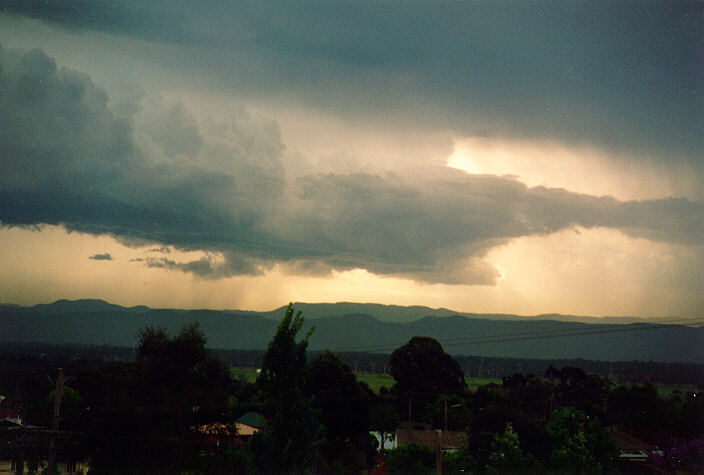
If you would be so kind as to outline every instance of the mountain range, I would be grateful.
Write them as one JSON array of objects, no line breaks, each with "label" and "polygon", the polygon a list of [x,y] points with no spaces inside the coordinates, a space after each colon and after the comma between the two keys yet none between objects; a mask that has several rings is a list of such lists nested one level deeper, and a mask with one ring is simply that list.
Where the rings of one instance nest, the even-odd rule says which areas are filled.
[{"label": "mountain range", "polygon": [[[530,317],[460,313],[445,309],[434,309],[419,306],[409,307],[351,303],[321,304],[295,303],[295,308],[303,310],[306,320],[304,330],[316,325],[309,348],[313,350],[328,348],[334,351],[361,351],[389,353],[415,336],[431,336],[442,343],[447,352],[455,355],[551,359],[556,358],[577,358],[618,361],[704,362],[704,327],[648,323],[625,317],[607,318],[546,315]],[[125,346],[135,346],[139,329],[152,325],[176,332],[186,322],[198,321],[206,334],[209,347],[232,349],[265,349],[285,311],[285,307],[270,311],[153,309],[145,306],[124,307],[93,299],[72,301],[66,300],[26,307],[11,305],[0,305],[0,342],[13,342],[63,344],[70,343]]]}]

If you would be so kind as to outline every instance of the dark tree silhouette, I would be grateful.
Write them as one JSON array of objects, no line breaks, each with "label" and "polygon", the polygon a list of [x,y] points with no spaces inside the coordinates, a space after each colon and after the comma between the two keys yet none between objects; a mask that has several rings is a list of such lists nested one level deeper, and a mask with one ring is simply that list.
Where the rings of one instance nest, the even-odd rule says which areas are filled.
[{"label": "dark tree silhouette", "polygon": [[350,367],[335,354],[326,350],[309,365],[306,384],[306,393],[311,399],[313,408],[320,412],[321,420],[324,427],[324,441],[322,447],[329,466],[336,464],[365,469],[367,455],[371,460],[374,451],[369,431],[369,422],[370,404],[374,395],[366,384],[358,382]]},{"label": "dark tree silhouette", "polygon": [[130,473],[136,471],[169,471],[174,472],[195,466],[198,462],[198,447],[190,442],[192,426],[219,419],[226,413],[229,393],[232,383],[228,369],[205,348],[206,338],[197,323],[188,323],[173,337],[163,329],[150,327],[140,330],[136,363],[106,366],[92,373],[89,378],[83,378],[85,402],[90,408],[88,430],[96,436],[91,437],[92,465],[98,473]]},{"label": "dark tree silhouette", "polygon": [[304,322],[301,310],[294,315],[293,305],[289,304],[286,313],[269,345],[264,357],[261,372],[257,380],[257,385],[260,391],[261,409],[267,419],[266,431],[257,434],[253,439],[251,445],[257,466],[266,472],[285,473],[299,471],[313,464],[313,442],[316,437],[317,426],[314,413],[304,393],[307,344],[313,328],[297,343],[296,337]]},{"label": "dark tree silhouette", "polygon": [[440,395],[458,394],[467,388],[463,373],[458,363],[450,355],[445,352],[439,342],[429,337],[413,337],[408,343],[395,350],[390,357],[391,373],[396,381],[393,390],[398,396],[400,406],[398,411],[408,418],[408,405],[409,399],[411,404],[412,418],[419,421],[423,418],[426,405],[430,404]]}]

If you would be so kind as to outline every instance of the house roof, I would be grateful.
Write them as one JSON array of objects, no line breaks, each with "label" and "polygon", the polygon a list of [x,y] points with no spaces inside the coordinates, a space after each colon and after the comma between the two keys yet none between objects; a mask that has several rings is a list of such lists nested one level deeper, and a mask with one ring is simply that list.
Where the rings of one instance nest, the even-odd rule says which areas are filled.
[{"label": "house roof", "polygon": [[215,422],[198,426],[194,426],[190,429],[202,435],[213,436],[250,436],[259,431],[259,429],[242,423],[237,422],[233,425],[220,422]]},{"label": "house roof", "polygon": [[4,419],[0,419],[0,428],[3,429],[13,429],[20,428],[24,427],[22,423],[19,420],[10,418],[2,418]]},{"label": "house roof", "polygon": [[261,429],[265,427],[266,421],[264,417],[260,413],[254,412],[247,412],[236,421],[254,428]]},{"label": "house roof", "polygon": [[193,428],[191,429],[200,434],[205,435],[212,435],[227,436],[234,435],[238,432],[236,427],[231,424],[227,424],[219,422],[214,422],[214,423],[191,427]]},{"label": "house roof", "polygon": [[630,451],[645,450],[654,449],[653,445],[647,442],[641,440],[625,432],[616,430],[612,434],[617,446],[623,451]]}]

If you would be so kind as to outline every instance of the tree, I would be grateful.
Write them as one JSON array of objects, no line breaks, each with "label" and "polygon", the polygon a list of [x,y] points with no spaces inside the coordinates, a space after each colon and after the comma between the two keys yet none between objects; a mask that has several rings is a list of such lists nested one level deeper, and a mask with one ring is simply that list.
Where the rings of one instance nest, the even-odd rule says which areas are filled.
[{"label": "tree", "polygon": [[596,420],[588,421],[587,417],[583,412],[572,407],[563,407],[556,410],[546,425],[546,429],[553,439],[554,448],[551,457],[551,465],[558,470],[574,471],[581,470],[607,470],[614,464],[618,455],[618,450],[610,433]]},{"label": "tree", "polygon": [[313,464],[313,445],[318,427],[315,421],[315,414],[304,392],[306,365],[306,352],[309,338],[315,328],[311,328],[298,343],[295,338],[305,322],[300,310],[294,315],[294,307],[290,303],[284,317],[268,347],[263,359],[262,369],[257,379],[262,412],[267,419],[266,431],[257,434],[252,441],[255,465],[267,472],[287,473],[301,470]]},{"label": "tree", "polygon": [[384,458],[387,473],[392,474],[431,474],[435,472],[436,456],[435,451],[428,447],[414,443],[387,451]]},{"label": "tree", "polygon": [[[142,456],[149,455],[141,452],[143,441],[136,438],[140,436],[141,418],[137,411],[138,406],[136,385],[136,363],[117,363],[113,362],[82,373],[76,378],[76,385],[80,390],[85,410],[83,418],[84,431],[98,436],[85,438],[86,450],[90,455],[92,469],[99,473],[125,473],[139,468]],[[106,434],[115,438],[105,438]]]},{"label": "tree", "polygon": [[409,342],[393,352],[390,359],[391,373],[396,382],[393,388],[399,399],[399,412],[408,416],[408,408],[410,404],[412,413],[411,417],[417,420],[422,420],[426,405],[431,404],[439,395],[459,394],[467,388],[463,373],[458,362],[445,352],[440,344],[435,339],[428,337],[413,337]]},{"label": "tree", "polygon": [[455,431],[465,431],[469,425],[470,414],[467,407],[467,401],[459,395],[453,394],[449,395],[441,395],[431,404],[426,407],[425,411],[426,415],[426,419],[434,428],[439,429]]},{"label": "tree", "polygon": [[461,451],[471,463],[470,469],[480,471],[496,462],[497,437],[502,437],[506,432],[506,426],[511,425],[511,432],[515,433],[525,458],[524,469],[539,473],[542,464],[546,464],[550,457],[552,450],[552,439],[539,422],[501,402],[497,404],[478,409],[473,416],[467,435],[467,440]]},{"label": "tree", "polygon": [[555,404],[559,407],[573,407],[584,412],[590,417],[603,417],[606,413],[607,401],[611,384],[608,380],[592,374],[586,374],[581,368],[563,367],[561,371],[550,366],[546,372],[546,377],[557,384],[553,393],[555,397]]},{"label": "tree", "polygon": [[139,331],[137,360],[135,364],[102,367],[85,382],[84,399],[91,407],[89,430],[101,435],[108,434],[116,438],[93,437],[92,464],[98,473],[128,473],[136,470],[153,471],[177,471],[197,464],[198,448],[189,441],[191,427],[220,419],[226,414],[232,381],[229,370],[205,348],[206,339],[198,323],[188,323],[173,337],[163,329],[148,327]]},{"label": "tree", "polygon": [[311,400],[313,408],[319,411],[324,431],[324,441],[322,448],[329,466],[334,463],[363,469],[366,464],[363,456],[373,457],[372,439],[369,433],[369,422],[370,404],[373,394],[367,385],[359,382],[349,366],[335,354],[326,350],[309,365],[306,383],[306,394]]},{"label": "tree", "polygon": [[162,329],[149,327],[140,331],[137,358],[137,375],[141,401],[151,417],[158,418],[152,423],[173,435],[177,434],[184,437],[188,428],[196,423],[209,422],[220,419],[226,412],[228,407],[228,392],[232,386],[232,379],[228,369],[205,348],[206,338],[198,323],[194,322],[185,324],[178,334],[171,337]]},{"label": "tree", "polygon": [[506,426],[503,434],[495,434],[491,446],[491,450],[489,458],[491,467],[500,471],[517,471],[525,468],[525,457],[520,445],[519,439],[517,434],[514,430],[510,421]]}]

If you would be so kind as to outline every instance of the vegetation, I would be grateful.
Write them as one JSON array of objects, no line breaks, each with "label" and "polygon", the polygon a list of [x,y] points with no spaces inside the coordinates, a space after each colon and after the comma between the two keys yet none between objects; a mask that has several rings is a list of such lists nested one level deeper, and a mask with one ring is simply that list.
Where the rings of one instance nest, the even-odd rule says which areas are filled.
[{"label": "vegetation", "polygon": [[301,311],[294,314],[294,308],[290,304],[285,315],[268,347],[257,381],[261,411],[267,419],[266,431],[258,433],[252,443],[256,466],[268,471],[283,473],[302,470],[313,463],[313,445],[317,440],[317,417],[313,411],[310,398],[305,394],[306,370],[306,350],[312,329],[299,341],[295,340],[304,322]]},{"label": "vegetation", "polygon": [[374,395],[367,385],[358,381],[350,367],[340,360],[338,356],[329,351],[321,354],[309,365],[306,381],[306,394],[317,411],[323,429],[320,445],[320,450],[323,457],[321,463],[327,469],[338,466],[343,466],[361,470],[365,468],[368,460],[373,459],[375,452],[374,439],[369,435],[370,421],[370,406]]},{"label": "vegetation", "polygon": [[435,473],[435,451],[428,447],[413,443],[406,446],[403,446],[388,452],[385,457],[386,469],[389,474],[431,474]]},{"label": "vegetation", "polygon": [[447,354],[436,340],[428,337],[413,337],[407,344],[395,350],[390,356],[391,373],[397,383],[391,388],[398,401],[399,414],[404,418],[412,419],[414,409],[416,419],[422,419],[426,412],[426,407],[442,395],[457,394],[467,389],[463,373],[457,361]]},{"label": "vegetation", "polygon": [[[387,373],[357,372],[355,374],[358,381],[366,384],[375,394],[379,394],[382,387],[389,389],[392,387],[395,381],[391,375]],[[246,368],[232,367],[231,370],[232,377],[238,380],[254,383],[258,375],[258,368]],[[465,382],[470,390],[475,390],[480,386],[495,383],[501,383],[501,378],[473,377],[465,377]],[[662,391],[666,395],[675,390],[696,390],[696,386],[692,385],[686,386],[658,386],[658,389]]]},{"label": "vegetation", "polygon": [[[380,432],[382,441],[392,439],[397,428],[405,427],[459,431],[466,435],[458,451],[442,454],[445,473],[527,470],[531,472],[608,471],[616,468],[618,452],[612,433],[619,430],[667,449],[648,462],[664,471],[703,470],[704,398],[696,387],[669,388],[666,392],[652,384],[617,384],[573,366],[548,367],[541,376],[518,373],[499,379],[465,378],[461,364],[431,338],[417,337],[397,349],[387,361],[374,360],[376,367],[388,366],[392,374],[356,373],[348,362],[360,367],[364,355],[339,355],[329,351],[307,354],[312,331],[303,332],[304,316],[289,306],[265,353],[248,352],[237,356],[238,360],[257,364],[249,369],[229,369],[213,351],[207,349],[205,334],[197,323],[187,323],[173,335],[160,328],[148,327],[138,333],[132,360],[63,358],[53,354],[7,356],[0,360],[0,390],[3,408],[22,406],[23,422],[49,428],[54,387],[47,375],[54,375],[56,367],[63,367],[66,374],[58,448],[59,459],[89,460],[94,473],[274,473],[286,472],[355,473],[372,470],[381,455],[388,473],[431,473],[435,467],[435,450],[422,445],[407,445],[381,453],[368,431]],[[45,455],[49,440],[44,432],[0,430],[0,457],[38,461]],[[235,421],[249,411],[259,413],[267,419],[264,429],[250,438],[234,435]],[[205,436],[201,427],[216,427]]]},{"label": "vegetation", "polygon": [[[455,339],[452,349],[455,355],[485,355],[455,357],[467,376],[500,378],[517,372],[543,375],[548,365],[580,367],[587,372],[621,381],[644,382],[649,379],[668,384],[689,383],[704,384],[704,347],[701,343],[704,336],[704,327],[678,326],[659,327],[644,323],[635,325],[605,324],[604,320],[589,320],[600,324],[554,321],[535,318],[507,320],[487,315],[480,318],[420,318],[431,314],[421,313],[403,323],[384,321],[393,307],[363,306],[354,311],[343,305],[317,308],[331,315],[349,315],[343,318],[308,318],[306,325],[314,322],[319,329],[308,350],[348,348],[386,348],[385,353],[404,344],[414,336],[429,336],[440,340]],[[0,306],[0,341],[4,349],[12,342],[72,344],[84,355],[90,351],[88,343],[100,343],[123,346],[122,352],[131,355],[136,332],[148,325],[155,325],[176,333],[187,322],[198,321],[208,337],[210,347],[223,349],[218,355],[232,365],[261,367],[261,357],[284,312],[264,313],[229,311],[127,308],[98,301],[63,302],[32,307]],[[339,354],[354,370],[381,373],[388,372],[388,354],[353,357],[352,353]],[[517,334],[553,334],[562,336],[545,340],[497,341],[479,346],[471,341],[482,342],[482,335],[513,335]],[[463,336],[472,337],[460,345]]]}]

